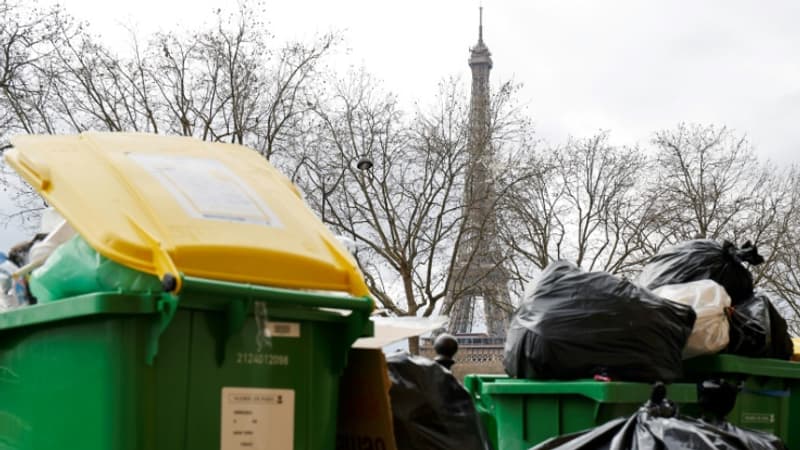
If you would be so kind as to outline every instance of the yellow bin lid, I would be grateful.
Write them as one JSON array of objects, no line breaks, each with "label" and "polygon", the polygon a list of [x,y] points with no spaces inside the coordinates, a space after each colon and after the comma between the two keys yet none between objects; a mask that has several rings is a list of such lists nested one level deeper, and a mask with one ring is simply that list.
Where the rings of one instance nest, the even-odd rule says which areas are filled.
[{"label": "yellow bin lid", "polygon": [[85,133],[77,136],[41,136],[23,135],[12,138],[13,149],[6,152],[6,161],[18,172],[103,256],[137,270],[157,275],[162,279],[165,274],[184,275],[289,288],[340,291],[361,297],[369,294],[364,279],[352,257],[303,201],[293,184],[254,151],[238,145],[206,142],[192,138],[126,133]]}]

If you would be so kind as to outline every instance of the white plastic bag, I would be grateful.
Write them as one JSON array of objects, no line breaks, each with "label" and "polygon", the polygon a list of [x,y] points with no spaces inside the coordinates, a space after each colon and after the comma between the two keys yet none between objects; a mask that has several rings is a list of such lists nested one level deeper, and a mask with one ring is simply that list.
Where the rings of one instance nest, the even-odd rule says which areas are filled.
[{"label": "white plastic bag", "polygon": [[691,306],[695,311],[697,318],[691,334],[683,351],[683,358],[686,359],[705,354],[714,354],[726,348],[729,342],[729,323],[727,319],[725,309],[731,305],[731,299],[723,287],[712,280],[700,280],[687,283],[667,285],[654,289],[653,293],[666,299]]},{"label": "white plastic bag", "polygon": [[0,253],[0,312],[12,309],[18,306],[13,294],[13,285],[14,287],[13,274],[19,269],[14,263],[7,259],[5,254]]},{"label": "white plastic bag", "polygon": [[60,222],[53,226],[46,238],[41,241],[36,242],[31,248],[28,255],[28,263],[40,262],[44,262],[55,249],[73,237],[76,233],[72,227],[63,219]]}]

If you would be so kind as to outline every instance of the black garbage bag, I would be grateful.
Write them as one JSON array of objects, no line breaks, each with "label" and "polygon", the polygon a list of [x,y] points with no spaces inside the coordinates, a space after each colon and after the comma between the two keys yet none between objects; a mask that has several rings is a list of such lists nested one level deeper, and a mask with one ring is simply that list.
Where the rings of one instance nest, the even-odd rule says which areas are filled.
[{"label": "black garbage bag", "polygon": [[629,418],[620,418],[590,430],[551,439],[536,446],[530,450],[730,450],[786,450],[785,446],[779,438],[768,433],[740,428],[723,421],[708,421],[679,415],[676,407],[668,400],[664,399],[665,391],[662,384],[654,388],[653,397],[639,411]]},{"label": "black garbage bag", "polygon": [[763,299],[767,306],[769,312],[770,322],[771,348],[768,357],[777,359],[790,360],[794,353],[794,345],[791,336],[789,332],[787,323],[778,310],[775,305],[766,294],[757,293],[755,297]]},{"label": "black garbage bag", "polygon": [[626,280],[601,272],[583,272],[571,263],[559,261],[547,267],[532,294],[524,300],[515,313],[507,335],[504,357],[504,368],[510,376],[521,378],[552,379],[580,379],[601,375],[620,380],[641,381],[671,381],[680,376],[682,367],[682,351],[692,330],[696,315],[691,307],[661,298],[649,291]]},{"label": "black garbage bag", "polygon": [[770,319],[768,308],[762,299],[754,297],[740,303],[729,310],[729,343],[724,352],[749,357],[762,357],[770,352],[771,342]]},{"label": "black garbage bag", "polygon": [[653,289],[664,285],[684,283],[707,279],[713,280],[725,288],[734,306],[735,305],[753,296],[753,277],[749,270],[744,266],[743,261],[755,266],[764,262],[764,258],[758,254],[757,248],[748,241],[739,249],[733,243],[726,241],[721,244],[712,240],[691,240],[666,249],[655,256],[647,263],[636,280],[637,284]]},{"label": "black garbage bag", "polygon": [[741,428],[733,425],[725,421],[708,422],[709,424],[722,431],[730,435],[738,437],[745,445],[745,448],[755,450],[762,450],[783,449],[787,448],[780,438],[772,434],[760,431]]},{"label": "black garbage bag", "polygon": [[716,421],[723,421],[726,416],[732,411],[735,406],[737,397],[743,386],[743,382],[727,380],[723,378],[711,378],[698,383],[698,405],[699,405],[704,417]]},{"label": "black garbage bag", "polygon": [[730,341],[725,353],[757,358],[773,358],[789,360],[793,353],[793,343],[785,320],[780,314],[766,294],[758,293],[756,295],[732,308],[729,315],[730,331],[729,330]]},{"label": "black garbage bag", "polygon": [[491,445],[470,395],[449,370],[434,361],[424,357],[412,356],[405,352],[399,352],[387,356],[388,371],[391,382],[390,395],[393,417],[394,431],[398,450],[426,449],[437,450],[492,450]]}]

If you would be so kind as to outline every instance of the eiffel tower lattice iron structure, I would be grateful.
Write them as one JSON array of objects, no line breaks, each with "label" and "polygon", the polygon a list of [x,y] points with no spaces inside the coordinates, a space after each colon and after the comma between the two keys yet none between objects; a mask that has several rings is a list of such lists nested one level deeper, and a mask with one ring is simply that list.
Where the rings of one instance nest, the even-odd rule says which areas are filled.
[{"label": "eiffel tower lattice iron structure", "polygon": [[493,65],[490,52],[483,40],[482,9],[480,7],[478,43],[471,49],[469,64],[472,74],[469,126],[467,175],[464,194],[465,226],[454,267],[453,280],[446,308],[450,314],[449,332],[456,335],[473,334],[478,321],[485,321],[488,338],[504,338],[512,309],[508,287],[509,275],[503,264],[502,251],[497,238],[496,191],[492,171],[494,159],[491,136],[489,75]]}]

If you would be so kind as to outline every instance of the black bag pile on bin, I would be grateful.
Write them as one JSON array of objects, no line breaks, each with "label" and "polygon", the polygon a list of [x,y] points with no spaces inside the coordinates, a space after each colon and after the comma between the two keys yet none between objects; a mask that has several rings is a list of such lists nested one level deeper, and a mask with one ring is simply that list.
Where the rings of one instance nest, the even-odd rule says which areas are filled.
[{"label": "black bag pile on bin", "polygon": [[724,287],[731,299],[732,307],[729,312],[729,345],[724,352],[748,357],[790,359],[793,353],[793,346],[786,323],[766,294],[754,292],[753,276],[744,264],[759,265],[765,261],[755,246],[748,240],[740,249],[727,240],[721,244],[712,240],[692,240],[671,247],[653,257],[643,269],[637,279],[637,283],[649,289],[707,279],[713,280]]},{"label": "black bag pile on bin", "polygon": [[571,379],[590,378],[600,375],[614,380],[637,381],[672,381],[682,375],[682,351],[692,330],[696,315],[691,307],[661,298],[651,292],[628,281],[603,272],[584,272],[569,262],[559,261],[547,267],[532,294],[524,300],[515,313],[507,335],[504,358],[505,371],[512,377],[543,379]]},{"label": "black bag pile on bin", "polygon": [[712,240],[691,240],[666,249],[653,257],[643,268],[636,281],[639,285],[652,289],[666,285],[678,284],[707,279],[713,280],[725,288],[734,306],[753,297],[753,277],[749,270],[744,266],[743,261],[756,266],[765,260],[758,253],[757,248],[748,241],[739,249],[732,242],[725,241],[721,244]]},{"label": "black bag pile on bin", "polygon": [[794,352],[792,339],[788,331],[787,323],[766,294],[759,292],[749,299],[744,301],[732,308],[729,315],[730,331],[730,342],[725,352],[742,356],[758,358],[773,358],[787,360],[791,358]]},{"label": "black bag pile on bin", "polygon": [[491,445],[470,395],[449,370],[434,361],[424,357],[412,356],[405,352],[399,352],[387,356],[388,371],[391,382],[390,395],[393,417],[394,434],[398,450],[428,449],[433,450],[492,450]]},{"label": "black bag pile on bin", "polygon": [[619,418],[592,429],[551,439],[536,446],[530,450],[738,450],[786,450],[785,446],[779,438],[768,433],[740,428],[722,420],[714,420],[708,421],[679,415],[676,406],[666,398],[666,390],[662,383],[654,387],[650,400],[639,411],[629,418]]}]

